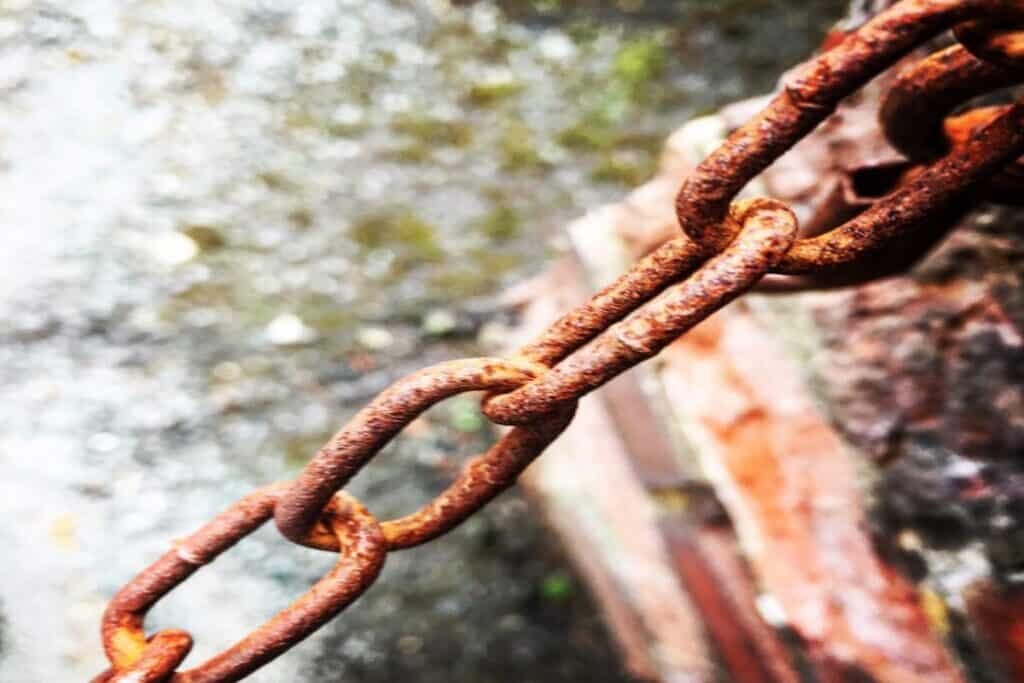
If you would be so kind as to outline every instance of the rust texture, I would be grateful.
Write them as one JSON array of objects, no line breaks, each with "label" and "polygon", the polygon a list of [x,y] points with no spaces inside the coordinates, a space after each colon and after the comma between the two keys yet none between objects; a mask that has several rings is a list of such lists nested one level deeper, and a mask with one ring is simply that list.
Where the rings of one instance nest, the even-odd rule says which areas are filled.
[{"label": "rust texture", "polygon": [[727,214],[729,203],[748,183],[834,111],[838,103],[914,48],[956,24],[990,13],[1005,15],[1020,14],[1024,8],[1012,0],[905,0],[878,15],[825,52],[802,67],[785,82],[782,92],[766,107],[749,121],[732,133],[726,141],[706,158],[683,183],[676,200],[677,217],[684,232],[706,248],[722,249],[728,242],[728,236],[715,229]]},{"label": "rust texture", "polygon": [[981,59],[1012,68],[1024,67],[1024,34],[1020,33],[1024,25],[1018,10],[1004,14],[1000,13],[960,24],[954,28],[955,37],[969,50]]},{"label": "rust texture", "polygon": [[[871,491],[874,505],[869,521],[878,546],[917,579],[934,575],[930,553],[965,552],[981,556],[996,579],[1010,581],[1024,568],[1022,525],[1024,521],[1024,478],[1019,457],[1024,445],[1021,417],[1024,413],[1024,334],[1024,242],[1020,211],[984,205],[958,220],[950,238],[913,272],[894,273],[894,279],[853,290],[805,297],[798,303],[801,313],[810,313],[822,338],[809,365],[834,424],[858,450],[874,458],[881,472]],[[857,112],[841,111],[845,122],[803,143],[827,149],[845,145],[851,122],[861,123]],[[796,202],[814,201],[786,190],[785,177],[770,173],[765,181],[779,197]],[[982,660],[980,680],[1018,680],[1019,672],[1001,679],[989,672],[989,660]],[[811,148],[792,164],[819,165],[815,150]],[[844,160],[852,167],[874,161],[870,155]],[[968,611],[972,628],[981,631],[981,617],[972,609]],[[883,142],[862,145],[869,150],[885,150]],[[873,114],[874,104],[867,101],[861,109]],[[968,120],[975,110],[956,118]],[[1012,589],[995,595],[1013,596]],[[1018,627],[1006,620],[1006,629]]]},{"label": "rust texture", "polygon": [[799,683],[799,675],[784,647],[767,626],[756,617],[755,596],[744,567],[732,548],[734,544],[728,533],[711,527],[699,530],[668,527],[665,534],[674,565],[683,584],[694,601],[719,653],[720,658],[734,680],[746,683]]},{"label": "rust texture", "polygon": [[699,245],[686,238],[678,238],[662,245],[593,297],[552,324],[539,338],[523,347],[518,354],[539,363],[552,364],[561,360],[666,288],[688,274],[701,263],[701,250]]},{"label": "rust texture", "polygon": [[1024,680],[1024,590],[1019,587],[999,587],[987,584],[972,587],[968,602],[968,612],[1002,665],[1009,680],[1017,681]]},{"label": "rust texture", "polygon": [[515,391],[489,398],[484,403],[484,413],[498,424],[524,424],[550,412],[552,408],[566,401],[571,401],[597,388],[628,368],[653,356],[687,330],[753,286],[790,249],[796,234],[796,220],[781,201],[762,199],[738,203],[735,215],[729,219],[743,225],[735,242],[724,252],[708,261],[689,278],[665,291],[649,304],[622,321],[608,328],[597,340],[564,361],[535,381]]},{"label": "rust texture", "polygon": [[908,278],[833,295],[808,306],[823,334],[824,351],[813,366],[835,421],[846,438],[878,463],[882,471],[874,487],[877,510],[872,521],[882,545],[905,557],[914,571],[927,572],[928,562],[918,548],[904,549],[897,541],[912,532],[926,549],[943,552],[970,548],[985,559],[995,577],[1012,577],[1024,569],[1024,474],[1019,457],[1024,445],[1024,297],[1024,251],[1019,214],[991,209],[973,216],[954,232],[947,244]]},{"label": "rust texture", "polygon": [[[103,615],[102,632],[104,646],[114,670],[96,677],[95,683],[120,680],[186,683],[239,680],[305,638],[356,599],[375,579],[383,566],[386,550],[382,533],[375,519],[360,503],[346,493],[338,494],[323,511],[324,532],[336,537],[341,555],[337,565],[307,592],[279,614],[218,655],[192,669],[175,673],[172,667],[183,659],[192,642],[180,631],[165,632],[147,640],[142,626],[146,613],[160,599],[195,572],[271,518],[275,507],[289,487],[278,483],[252,492],[182,541],[128,583],[115,595]],[[142,665],[153,665],[153,670],[139,670]]]},{"label": "rust texture", "polygon": [[[830,306],[815,307],[824,327],[836,330],[824,340],[835,352],[820,369],[829,377],[830,402],[835,403],[843,430],[863,449],[883,463],[897,458],[916,441],[932,441],[963,456],[995,461],[1012,457],[1024,446],[1024,432],[1017,423],[1024,405],[1019,389],[1022,368],[1021,337],[1006,309],[977,282],[903,282],[899,288],[879,286],[837,295]],[[948,245],[959,253],[942,253],[923,273],[940,274],[931,268],[952,267],[956,260],[976,258],[987,245],[965,241]],[[994,379],[1007,379],[1011,384],[1001,389]],[[840,361],[839,352],[858,362]],[[873,379],[885,375],[885,386]]]},{"label": "rust texture", "polygon": [[[274,518],[285,536],[302,543],[326,502],[406,425],[435,403],[465,391],[510,389],[523,384],[541,373],[544,367],[524,361],[483,358],[442,363],[410,375],[380,394],[328,442],[300,474],[290,494],[277,508]],[[435,504],[389,526],[393,534],[395,548],[421,543],[432,537],[425,527],[435,528],[438,534],[449,529],[437,516],[453,505],[453,497],[461,493],[466,499],[458,503],[460,520],[506,487],[508,483],[499,476],[493,481],[482,479],[468,480],[463,476]],[[475,467],[480,473],[499,474],[488,463],[510,459],[531,459],[564,428],[567,421],[564,410],[540,423],[512,431],[503,437]],[[410,524],[414,519],[423,530],[414,534]],[[469,499],[479,501],[475,508]],[[325,549],[335,550],[331,542]],[[496,487],[493,493],[488,497],[488,490]]]},{"label": "rust texture", "polygon": [[[879,115],[883,130],[890,143],[908,158],[915,161],[928,161],[948,153],[950,146],[966,144],[975,132],[1008,110],[1008,106],[981,107],[956,117],[946,118],[960,105],[980,95],[1018,84],[1024,77],[1024,70],[1005,67],[978,59],[960,44],[941,51],[919,62],[902,73],[888,89],[881,105]],[[990,198],[1007,203],[1020,203],[1024,170],[1018,161],[990,180],[988,191]]]},{"label": "rust texture", "polygon": [[912,177],[896,190],[850,221],[820,236],[799,241],[780,264],[779,272],[802,274],[852,264],[865,255],[870,256],[902,232],[915,230],[949,210],[956,200],[1024,152],[1024,103],[1017,103],[960,147]]},{"label": "rust texture", "polygon": [[511,430],[493,447],[486,453],[468,461],[455,481],[444,491],[418,511],[402,518],[381,523],[389,549],[406,548],[426,542],[449,531],[513,484],[525,468],[568,426],[575,412],[574,403],[535,423]]},{"label": "rust texture", "polygon": [[915,683],[962,680],[957,668],[930,629],[913,587],[875,553],[866,531],[853,467],[838,436],[817,413],[799,382],[798,373],[772,338],[744,310],[731,309],[724,316],[709,321],[668,349],[663,376],[672,405],[689,425],[710,476],[741,537],[752,565],[767,592],[777,601],[787,622],[804,642],[820,680],[841,680],[859,670],[860,680]]},{"label": "rust texture", "polygon": [[[709,488],[681,461],[672,445],[657,439],[658,452],[652,457],[650,436],[662,427],[648,394],[635,384],[625,393],[615,385],[636,375],[632,373],[613,380],[597,394],[603,400],[584,402],[574,425],[524,477],[527,493],[566,540],[570,554],[599,600],[631,671],[642,680],[670,681],[682,679],[712,680],[712,660],[736,676],[759,672],[780,683],[795,683],[801,679],[786,647],[775,630],[761,619],[754,605],[757,591],[735,548],[735,541]],[[558,312],[586,297],[579,284],[585,277],[573,258],[565,257],[538,282],[538,293],[526,306],[518,336],[529,338],[557,316]],[[580,221],[583,239],[575,245],[582,261],[605,247],[587,238],[589,218]],[[630,422],[641,422],[651,432],[624,428]],[[586,467],[579,467],[579,453],[587,453]],[[674,660],[665,662],[665,652],[670,652]],[[699,556],[689,552],[699,546]]]},{"label": "rust texture", "polygon": [[976,58],[961,45],[955,45],[930,56],[902,72],[888,89],[879,109],[880,122],[890,143],[911,160],[929,160],[948,153],[949,145],[945,130],[946,118],[958,106],[977,96],[1019,83],[1022,75],[1014,70]]},{"label": "rust texture", "polygon": [[160,683],[168,679],[189,653],[192,647],[192,638],[187,632],[176,630],[166,630],[158,633],[148,640],[146,646],[135,661],[126,665],[116,672],[109,671],[97,677],[94,683],[130,683],[134,681],[141,683]]},{"label": "rust texture", "polygon": [[716,664],[702,620],[692,598],[675,579],[669,564],[669,553],[658,527],[659,510],[635,473],[629,449],[616,430],[602,400],[581,402],[573,427],[552,447],[551,457],[542,458],[524,474],[531,497],[544,496],[551,505],[539,506],[552,527],[569,540],[565,549],[599,597],[614,626],[616,637],[632,670],[645,679],[655,681],[714,681]]},{"label": "rust texture", "polygon": [[[102,621],[103,642],[113,668],[96,680],[237,681],[300,641],[350,603],[375,580],[387,552],[417,545],[449,531],[508,486],[572,421],[577,400],[637,364],[653,357],[689,330],[772,274],[806,274],[811,285],[825,286],[865,282],[903,269],[945,235],[952,221],[981,197],[981,191],[1024,151],[1024,101],[972,114],[951,136],[948,153],[898,175],[895,187],[837,226],[821,222],[822,235],[799,237],[796,215],[778,199],[736,199],[737,192],[832,113],[837,104],[918,45],[949,28],[969,20],[1010,22],[1013,29],[1024,15],[1020,0],[904,0],[843,37],[787,79],[781,93],[736,131],[686,178],[675,205],[683,235],[656,249],[606,289],[553,324],[546,333],[507,358],[480,358],[442,363],[410,375],[383,392],[346,424],[316,455],[294,482],[269,486],[245,498],[156,561],[116,594]],[[154,602],[272,516],[282,534],[297,543],[342,554],[338,564],[307,594],[227,650],[195,668],[174,673],[190,646],[185,632],[167,631],[147,640],[142,619]],[[437,402],[466,391],[486,391],[482,410],[496,424],[515,425],[488,452],[471,461],[446,491],[410,516],[381,523],[340,489],[413,419]],[[802,622],[807,639],[819,643],[826,633],[862,653],[857,662],[885,681],[954,680],[941,653],[903,634],[920,631],[919,617],[888,567],[866,558],[857,569],[881,577],[880,588],[864,598],[888,605],[889,614],[871,628],[887,642],[871,642],[833,626],[829,614],[837,608],[797,593],[789,595],[787,609],[812,615]],[[981,23],[961,30],[979,59],[1018,66],[1018,38],[1002,24]],[[764,471],[789,472],[794,465],[757,442],[744,418],[719,439],[742,446]],[[712,619],[727,661],[763,681],[773,676],[748,643],[735,646],[723,638],[724,621]],[[763,491],[764,510],[748,514],[748,519],[814,527],[815,514],[792,514]],[[711,573],[696,560],[683,573],[700,595],[713,596],[703,587]],[[858,535],[840,539],[854,555],[866,550]],[[750,474],[735,473],[745,486],[765,487]],[[826,567],[821,575],[841,580],[834,567]],[[807,435],[794,425],[792,439]],[[810,530],[803,536],[826,544]],[[852,609],[837,595],[841,609]]]}]

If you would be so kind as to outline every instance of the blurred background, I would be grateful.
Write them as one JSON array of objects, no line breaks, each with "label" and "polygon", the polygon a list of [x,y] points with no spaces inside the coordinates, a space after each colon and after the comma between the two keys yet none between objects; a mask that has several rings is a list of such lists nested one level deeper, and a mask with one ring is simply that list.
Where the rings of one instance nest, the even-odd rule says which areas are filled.
[{"label": "blurred background", "polygon": [[[397,377],[435,361],[490,352],[501,346],[510,320],[497,301],[504,289],[538,271],[561,245],[561,225],[649,177],[664,137],[687,119],[730,101],[770,90],[781,72],[810,54],[842,11],[844,1],[686,0],[447,2],[440,0],[78,0],[64,3],[0,0],[0,362],[0,538],[6,559],[0,597],[0,681],[83,680],[105,668],[97,627],[105,603],[119,586],[181,536],[255,486],[292,477],[344,419]],[[342,616],[251,679],[255,681],[625,681],[618,658],[588,595],[525,501],[512,491],[441,541],[390,557],[380,582]],[[148,628],[186,628],[197,638],[190,664],[215,653],[285,605],[332,564],[334,557],[291,546],[266,527],[193,578],[151,612]],[[416,422],[353,483],[352,490],[382,519],[413,510],[446,485],[461,460],[483,449],[493,437],[472,396],[449,400]]]}]

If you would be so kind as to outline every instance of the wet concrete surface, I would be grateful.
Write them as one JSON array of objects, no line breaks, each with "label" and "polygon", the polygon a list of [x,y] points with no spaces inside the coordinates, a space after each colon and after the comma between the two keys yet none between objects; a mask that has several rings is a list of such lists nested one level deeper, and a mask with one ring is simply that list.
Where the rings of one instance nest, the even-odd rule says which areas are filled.
[{"label": "wet concrete surface", "polygon": [[[0,237],[0,435],[2,542],[7,559],[0,597],[0,681],[83,680],[105,667],[97,626],[106,599],[149,560],[252,487],[291,477],[351,412],[394,379],[434,361],[482,353],[500,344],[506,316],[495,304],[497,292],[542,267],[564,222],[648,175],[664,134],[697,112],[770,87],[778,73],[811,50],[842,3],[758,2],[631,2],[606,10],[593,3],[304,2],[82,1],[71,4],[0,1]],[[390,557],[380,582],[349,611],[250,680],[626,681],[594,606],[523,498],[511,492],[443,540]],[[279,609],[330,566],[333,557],[288,545],[267,527],[232,550],[159,605],[148,618],[149,628],[185,627],[198,642],[189,664],[213,654]],[[412,510],[442,488],[462,459],[484,448],[492,437],[471,396],[448,401],[411,426],[351,487],[381,519]]]}]

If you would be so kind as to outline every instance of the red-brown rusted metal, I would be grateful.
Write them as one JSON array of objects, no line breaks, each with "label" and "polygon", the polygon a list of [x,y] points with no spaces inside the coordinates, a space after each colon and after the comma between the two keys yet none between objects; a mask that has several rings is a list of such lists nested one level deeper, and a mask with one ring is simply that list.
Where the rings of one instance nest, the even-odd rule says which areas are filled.
[{"label": "red-brown rusted metal", "polygon": [[1020,586],[997,586],[986,583],[980,583],[972,586],[968,591],[967,611],[983,637],[1008,676],[1007,680],[1018,681],[1024,680],[1024,589]]},{"label": "red-brown rusted metal", "polygon": [[909,180],[896,191],[847,223],[823,235],[798,241],[777,266],[776,272],[791,274],[822,273],[852,264],[881,250],[893,238],[919,229],[930,221],[938,219],[964,195],[972,191],[1024,151],[1024,102],[1017,102],[969,140]]},{"label": "red-brown rusted metal", "polygon": [[744,619],[757,618],[753,596],[745,594],[746,577],[729,575],[739,573],[738,561],[726,551],[727,544],[717,538],[714,530],[685,530],[676,528],[666,532],[667,545],[680,579],[700,613],[706,628],[712,635],[724,666],[730,672],[732,680],[744,683],[798,683],[799,675],[778,642],[769,635],[763,623],[749,623]]},{"label": "red-brown rusted metal", "polygon": [[418,511],[404,517],[382,523],[382,527],[389,550],[411,547],[424,543],[448,532],[512,485],[525,468],[568,426],[575,412],[576,404],[571,402],[532,424],[522,426],[512,430],[486,453],[468,461],[459,475],[449,487]]},{"label": "red-brown rusted metal", "polygon": [[[296,542],[305,542],[325,503],[406,425],[428,408],[444,399],[466,391],[513,389],[545,373],[545,366],[518,359],[481,358],[441,363],[399,380],[358,413],[327,443],[301,473],[275,512],[275,520],[282,533]],[[389,525],[395,548],[421,543],[451,528],[445,521],[447,513],[465,516],[495,495],[488,495],[490,486],[460,477],[437,503]],[[480,471],[494,473],[494,461],[533,459],[568,423],[563,413],[531,427],[513,431],[503,437],[475,467]],[[333,550],[333,543],[313,546]]]},{"label": "red-brown rusted metal", "polygon": [[193,644],[191,636],[182,630],[169,629],[158,633],[148,640],[137,659],[130,664],[118,670],[111,669],[93,679],[93,683],[161,683],[168,680],[188,654]]},{"label": "red-brown rusted metal", "polygon": [[[976,133],[1009,109],[1008,105],[979,108],[952,117],[948,116],[959,106],[978,96],[1024,82],[1024,69],[1008,67],[978,59],[961,45],[955,45],[932,55],[902,72],[886,92],[880,107],[879,118],[883,131],[890,143],[911,160],[922,162],[931,161],[948,153],[951,146],[961,146],[971,139]],[[1024,167],[1018,159],[987,182],[985,193],[986,198],[1005,203],[1019,204],[1024,198]]]},{"label": "red-brown rusted metal", "polygon": [[[935,247],[978,201],[974,196],[962,196],[949,204],[941,214],[923,223],[918,229],[894,236],[870,258],[866,258],[809,275],[772,275],[762,281],[756,289],[761,293],[791,293],[810,290],[821,291],[858,285],[904,273]],[[807,236],[821,235],[857,217],[906,182],[921,172],[921,167],[904,162],[877,168],[862,168],[841,177],[835,190],[825,198],[804,229]]]},{"label": "red-brown rusted metal", "polygon": [[693,271],[702,262],[702,249],[690,239],[683,237],[668,241],[639,261],[625,273],[586,302],[555,322],[537,339],[520,349],[518,355],[536,362],[551,365],[560,361],[665,289]]},{"label": "red-brown rusted metal", "polygon": [[[1021,81],[1024,5],[1021,0],[904,0],[844,36],[794,74],[765,109],[730,135],[684,182],[675,205],[684,236],[669,241],[509,358],[482,358],[442,363],[404,378],[380,394],[325,445],[294,482],[271,485],[245,497],[143,571],[115,595],[102,620],[103,643],[113,668],[93,680],[190,683],[239,680],[294,645],[344,608],[376,579],[387,552],[420,544],[449,531],[505,489],[570,424],[578,399],[649,357],[772,273],[807,276],[795,286],[832,286],[863,282],[909,266],[946,233],[953,223],[991,188],[1024,187],[1024,172],[1012,164],[1024,151],[1024,101],[946,118],[952,108],[976,95]],[[736,195],[754,177],[826,118],[840,101],[923,42],[954,26],[965,47],[954,47],[915,66],[884,101],[882,118],[892,141],[920,166],[900,170],[894,190],[849,212],[837,226],[841,211],[823,212],[825,232],[798,239],[796,218],[783,202],[764,198],[736,201]],[[182,581],[273,516],[282,533],[297,543],[342,553],[339,562],[310,592],[221,654],[190,670],[175,672],[192,645],[188,633],[169,629],[146,639],[142,624],[147,610]],[[465,391],[486,391],[483,412],[496,423],[515,425],[493,448],[470,462],[447,490],[412,515],[381,523],[340,489],[410,421],[439,401]],[[774,675],[751,659],[752,649],[732,650],[732,660],[761,681]]]},{"label": "red-brown rusted metal", "polygon": [[[181,683],[203,683],[240,680],[312,633],[354,600],[374,581],[383,565],[386,552],[383,534],[375,519],[357,500],[344,493],[336,495],[323,510],[321,527],[313,535],[334,535],[341,553],[340,561],[315,586],[270,620],[221,653],[194,668],[174,674],[173,669],[186,655],[192,640],[180,631],[164,631],[147,640],[143,628],[144,616],[154,604],[199,569],[271,518],[275,507],[289,488],[286,484],[276,484],[259,489],[241,499],[147,567],[116,594],[105,611],[101,628],[104,647],[113,669],[93,681],[143,681]],[[322,539],[313,538],[311,542],[322,546]]]},{"label": "red-brown rusted metal", "polygon": [[901,73],[884,94],[879,111],[879,119],[884,133],[891,144],[910,159],[917,161],[933,160],[948,153],[951,144],[945,132],[946,119],[957,107],[978,96],[1019,83],[1024,79],[1024,72],[1008,68],[978,59],[961,45],[954,45],[919,61]]},{"label": "red-brown rusted metal", "polygon": [[[786,81],[782,90],[762,111],[730,135],[722,145],[705,158],[684,182],[677,197],[676,207],[678,220],[685,234],[710,251],[719,251],[729,243],[730,235],[721,233],[718,227],[727,214],[730,202],[750,181],[826,118],[839,102],[911,50],[945,30],[963,22],[990,14],[1017,16],[1024,14],[1024,8],[1018,0],[904,0],[878,15],[800,69]],[[789,263],[785,272],[802,272],[791,269],[797,264]],[[806,263],[806,270],[814,270],[814,263]]]},{"label": "red-brown rusted metal", "polygon": [[[852,219],[822,235],[797,240],[745,286],[737,273],[731,277],[739,289],[729,289],[730,298],[718,300],[725,288],[697,292],[698,283],[708,275],[703,270],[737,248],[743,236],[733,237],[742,221],[738,216],[728,216],[719,223],[718,235],[737,240],[728,249],[678,285],[669,288],[656,301],[664,307],[690,300],[691,293],[704,305],[692,319],[676,322],[663,313],[643,313],[644,309],[612,327],[590,345],[567,358],[537,380],[507,394],[488,398],[483,405],[486,416],[500,424],[525,424],[544,415],[561,402],[576,399],[598,387],[622,371],[656,354],[661,348],[770,272],[819,275],[837,272],[842,276],[856,279],[858,274],[843,271],[895,241],[904,241],[929,224],[942,230],[931,231],[932,243],[949,227],[948,214],[962,211],[957,202],[968,192],[1024,152],[1024,101],[1011,106],[969,140],[933,164],[908,177],[898,189]],[[743,202],[733,204],[734,212],[750,205]],[[629,328],[628,337],[615,339]],[[769,200],[758,200],[760,207]],[[786,208],[778,202],[777,210]]]},{"label": "red-brown rusted metal", "polygon": [[1020,16],[1019,6],[1016,11],[1005,14],[989,16],[960,24],[954,28],[954,33],[958,41],[980,59],[1015,69],[1024,68],[1024,21]]},{"label": "red-brown rusted metal", "polygon": [[653,356],[679,336],[751,287],[772,268],[793,244],[797,228],[795,217],[783,203],[768,198],[736,202],[733,213],[727,220],[741,226],[735,242],[725,251],[709,260],[688,278],[666,290],[655,299],[622,321],[610,327],[592,343],[567,358],[537,380],[506,394],[488,397],[484,403],[484,413],[498,424],[526,424],[548,413],[565,401],[572,401],[595,389],[627,369]]},{"label": "red-brown rusted metal", "polygon": [[[755,175],[824,119],[841,99],[925,39],[982,9],[1013,15],[1024,13],[1024,6],[1011,2],[931,2],[899,3],[803,68],[772,103],[715,151],[686,180],[676,202],[681,227],[698,244],[718,251],[735,238],[737,227],[724,211],[739,190]],[[985,126],[946,157],[912,174],[896,191],[854,218],[822,235],[798,240],[772,272],[814,276],[811,285],[844,286],[888,275],[913,263],[942,237],[965,208],[964,196],[1024,151],[1024,104],[1018,103],[1001,110]],[[632,270],[584,306],[565,317],[525,350],[529,357],[557,358],[591,340],[596,332],[629,312],[631,306],[648,300],[681,275],[662,268],[647,278]],[[581,362],[573,365],[563,362],[541,380],[505,396],[487,399],[484,413],[501,424],[523,424],[543,414],[542,407],[596,388],[611,377],[582,379]],[[693,247],[673,240],[661,248],[686,257],[676,260],[685,271],[693,265]],[[572,366],[575,389],[566,388],[567,380],[548,379],[569,373]],[[530,408],[523,405],[526,395],[545,395]],[[715,224],[715,235],[699,231],[702,221]],[[660,256],[659,249],[645,259]],[[879,256],[885,246],[890,252]]]}]

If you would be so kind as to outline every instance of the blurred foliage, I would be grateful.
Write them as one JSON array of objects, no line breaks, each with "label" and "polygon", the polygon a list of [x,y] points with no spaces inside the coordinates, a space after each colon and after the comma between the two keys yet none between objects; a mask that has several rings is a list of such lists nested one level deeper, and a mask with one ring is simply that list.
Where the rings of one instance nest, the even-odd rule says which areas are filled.
[{"label": "blurred foliage", "polygon": [[541,585],[541,596],[547,600],[554,602],[564,602],[570,599],[575,594],[575,587],[571,576],[562,572],[558,572],[547,575],[544,579]]}]

